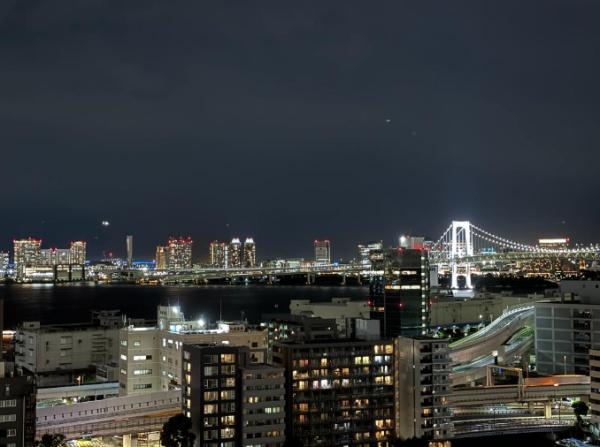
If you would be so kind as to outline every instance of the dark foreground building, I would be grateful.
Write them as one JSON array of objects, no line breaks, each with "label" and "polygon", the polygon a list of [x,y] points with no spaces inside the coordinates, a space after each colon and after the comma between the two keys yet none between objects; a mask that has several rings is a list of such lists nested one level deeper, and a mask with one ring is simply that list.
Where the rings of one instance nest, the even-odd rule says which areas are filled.
[{"label": "dark foreground building", "polygon": [[0,446],[7,447],[33,447],[35,439],[35,397],[36,393],[34,379],[32,375],[16,375],[11,372],[7,374],[4,370],[5,363],[0,363],[2,370],[0,376]]},{"label": "dark foreground building", "polygon": [[390,446],[394,433],[394,379],[393,375],[394,355],[393,341],[370,341],[350,339],[331,339],[323,341],[276,342],[273,349],[273,363],[285,368],[286,413],[286,437],[289,442],[305,446]]}]

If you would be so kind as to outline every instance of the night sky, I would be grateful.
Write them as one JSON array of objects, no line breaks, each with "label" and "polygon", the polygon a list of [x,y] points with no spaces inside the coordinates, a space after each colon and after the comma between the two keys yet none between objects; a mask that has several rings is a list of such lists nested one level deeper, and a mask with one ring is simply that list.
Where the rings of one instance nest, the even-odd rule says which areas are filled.
[{"label": "night sky", "polygon": [[[313,238],[331,238],[334,258],[353,256],[357,242],[380,238],[392,243],[400,233],[423,234],[436,239],[453,219],[469,219],[489,231],[529,243],[541,236],[569,236],[580,242],[600,241],[598,186],[600,153],[600,1],[445,1],[198,1],[2,0],[0,4],[0,157],[3,211],[0,216],[0,249],[9,249],[13,237],[42,236],[45,246],[61,246],[76,238],[88,239],[91,258],[108,249],[123,254],[125,234],[134,234],[136,257],[152,257],[155,245],[171,235],[188,234],[195,238],[195,259],[206,258],[210,239],[253,236],[257,243],[259,257],[311,256]],[[109,229],[100,226],[103,219],[111,221]]]}]

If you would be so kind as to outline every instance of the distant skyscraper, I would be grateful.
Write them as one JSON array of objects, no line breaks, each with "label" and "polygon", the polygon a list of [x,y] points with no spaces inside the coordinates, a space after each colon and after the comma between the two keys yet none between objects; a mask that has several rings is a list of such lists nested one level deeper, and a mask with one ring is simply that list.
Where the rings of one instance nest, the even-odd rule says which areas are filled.
[{"label": "distant skyscraper", "polygon": [[85,265],[86,255],[86,241],[72,241],[70,245],[70,264],[81,265]]},{"label": "distant skyscraper", "polygon": [[256,267],[256,246],[253,238],[246,238],[244,243],[243,254],[243,263],[244,267]]},{"label": "distant skyscraper", "polygon": [[181,237],[177,238],[171,237],[168,242],[168,252],[167,265],[169,269],[187,269],[192,267],[192,246],[193,242],[190,237]]},{"label": "distant skyscraper", "polygon": [[373,269],[382,273],[372,277],[370,285],[370,297],[369,302],[372,309],[372,318],[381,320],[381,329],[384,337],[409,336],[415,336],[425,334],[429,321],[429,265],[427,251],[418,249],[393,248],[385,251],[382,261],[373,262]]},{"label": "distant skyscraper", "polygon": [[373,242],[369,242],[365,244],[358,244],[359,262],[362,267],[366,269],[372,268],[371,267],[373,260],[381,259],[383,255],[383,241],[377,241]]},{"label": "distant skyscraper", "polygon": [[314,240],[315,261],[316,263],[325,264],[330,264],[331,260],[330,241],[328,240]]},{"label": "distant skyscraper", "polygon": [[5,251],[0,251],[0,277],[1,277],[5,276],[8,270],[9,266],[9,252]]},{"label": "distant skyscraper", "polygon": [[229,267],[241,267],[242,263],[242,250],[241,243],[239,238],[233,238],[229,246]]},{"label": "distant skyscraper", "polygon": [[218,268],[228,268],[228,246],[224,242],[220,242],[216,240],[211,242],[209,248],[210,260],[211,266]]},{"label": "distant skyscraper", "polygon": [[158,245],[156,248],[155,263],[155,269],[158,270],[165,270],[167,267],[168,262],[167,261],[168,255],[168,251],[167,247]]},{"label": "distant skyscraper", "polygon": [[32,238],[26,238],[28,239],[15,240],[13,241],[14,247],[14,262],[17,279],[23,278],[25,273],[25,268],[29,265],[37,265],[40,261],[40,254],[41,240]]},{"label": "distant skyscraper", "polygon": [[133,264],[133,236],[131,235],[127,235],[126,238],[127,258],[127,265],[130,269],[131,268]]}]

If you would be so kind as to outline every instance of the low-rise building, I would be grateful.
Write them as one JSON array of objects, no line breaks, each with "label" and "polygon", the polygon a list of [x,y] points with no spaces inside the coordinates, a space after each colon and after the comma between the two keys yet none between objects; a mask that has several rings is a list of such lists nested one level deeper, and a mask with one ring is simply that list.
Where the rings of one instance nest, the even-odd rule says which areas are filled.
[{"label": "low-rise building", "polygon": [[329,302],[314,302],[304,299],[293,299],[290,303],[290,313],[294,315],[302,315],[312,317],[319,317],[325,319],[335,319],[338,332],[348,337],[352,335],[351,331],[352,327],[351,321],[356,318],[370,318],[370,309],[367,300],[352,300],[349,298],[334,298]]},{"label": "low-rise building", "polygon": [[89,323],[51,325],[43,325],[39,322],[25,322],[17,329],[16,334],[15,360],[16,366],[32,373],[36,376],[38,386],[62,385],[82,381],[82,375],[95,372],[95,366],[117,361],[119,352],[119,328],[114,326],[105,326],[96,321]]}]

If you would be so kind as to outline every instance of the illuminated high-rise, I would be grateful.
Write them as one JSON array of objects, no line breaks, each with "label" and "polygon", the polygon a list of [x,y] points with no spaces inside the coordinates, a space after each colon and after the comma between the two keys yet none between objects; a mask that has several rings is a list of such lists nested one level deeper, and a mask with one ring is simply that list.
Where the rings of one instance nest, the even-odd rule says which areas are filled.
[{"label": "illuminated high-rise", "polygon": [[179,237],[177,238],[171,237],[168,242],[168,252],[167,265],[168,269],[188,269],[192,267],[192,246],[193,242],[190,237]]},{"label": "illuminated high-rise", "polygon": [[315,263],[321,264],[331,264],[331,248],[329,240],[314,240]]},{"label": "illuminated high-rise", "polygon": [[131,235],[127,235],[126,238],[127,261],[127,265],[130,269],[131,268],[133,264],[133,236]]},{"label": "illuminated high-rise", "polygon": [[239,238],[233,238],[229,246],[229,267],[241,267],[242,263],[242,248],[241,243]]},{"label": "illuminated high-rise", "polygon": [[211,266],[218,268],[228,268],[228,246],[226,243],[215,240],[216,241],[211,242],[209,248],[210,262]]},{"label": "illuminated high-rise", "polygon": [[13,241],[14,251],[14,265],[17,278],[18,279],[24,278],[25,270],[26,266],[38,265],[40,261],[40,254],[41,240],[29,237],[31,238],[16,240]]},{"label": "illuminated high-rise", "polygon": [[371,307],[371,318],[380,320],[383,337],[410,336],[416,336],[425,334],[429,323],[429,268],[428,253],[421,249],[392,248],[384,251],[383,260],[373,262],[373,268],[378,274],[371,276],[369,303]]},{"label": "illuminated high-rise", "polygon": [[359,244],[358,246],[359,262],[362,267],[366,269],[371,268],[373,261],[381,260],[383,255],[383,241],[374,241],[363,244]]},{"label": "illuminated high-rise", "polygon": [[5,251],[0,251],[0,277],[4,277],[6,274],[9,268],[9,252]]},{"label": "illuminated high-rise", "polygon": [[86,258],[86,241],[72,241],[70,245],[70,264],[79,265],[84,265]]},{"label": "illuminated high-rise", "polygon": [[158,270],[166,270],[167,266],[168,252],[168,248],[160,245],[156,247],[155,264],[155,269]]},{"label": "illuminated high-rise", "polygon": [[253,238],[246,238],[243,249],[243,267],[256,267],[256,246]]}]

